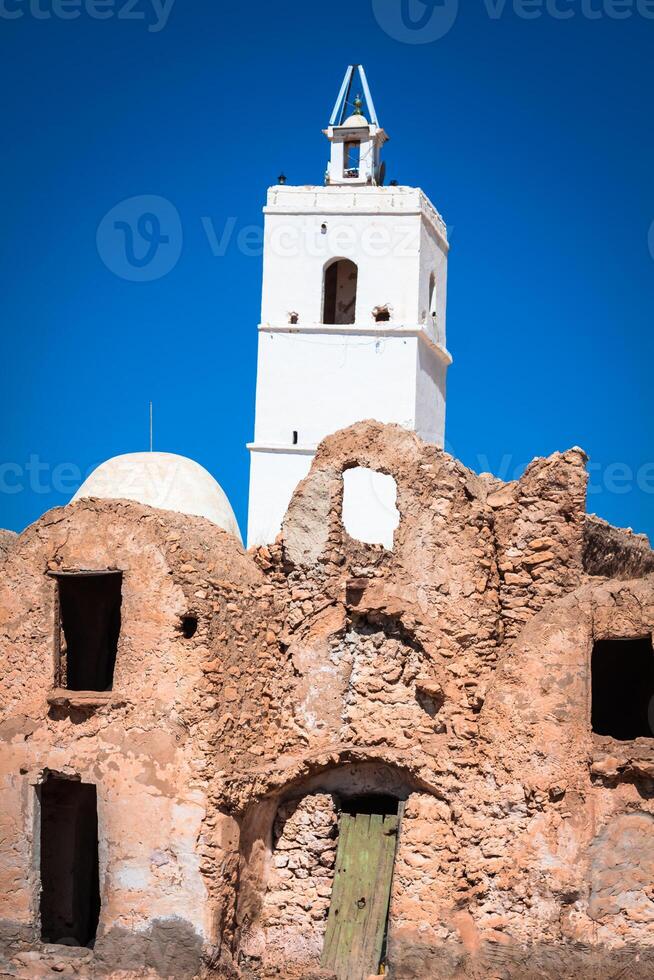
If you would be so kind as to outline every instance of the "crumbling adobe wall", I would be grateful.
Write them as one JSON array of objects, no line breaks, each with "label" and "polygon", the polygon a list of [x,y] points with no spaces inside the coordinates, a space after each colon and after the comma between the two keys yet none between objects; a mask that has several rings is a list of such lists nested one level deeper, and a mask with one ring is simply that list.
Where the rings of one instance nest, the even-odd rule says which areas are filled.
[{"label": "crumbling adobe wall", "polygon": [[389,958],[398,977],[419,975],[434,955],[439,955],[453,934],[457,938],[453,897],[456,893],[461,872],[459,848],[453,826],[451,808],[445,801],[424,793],[414,793],[407,799],[402,817],[390,905]]},{"label": "crumbling adobe wall", "polygon": [[310,794],[300,800],[287,801],[278,808],[273,827],[272,866],[261,914],[261,958],[264,963],[278,963],[280,958],[291,967],[297,962],[318,968],[323,944],[333,882],[338,831],[336,805],[332,796],[325,794]]},{"label": "crumbling adobe wall", "polygon": [[[0,698],[3,863],[0,869],[1,917],[5,923],[0,953],[3,974],[21,976],[61,963],[63,947],[42,947],[38,940],[38,823],[35,790],[49,769],[97,785],[102,909],[97,942],[89,964],[89,951],[65,950],[70,968],[92,976],[149,968],[160,976],[196,976],[204,955],[220,947],[223,929],[229,932],[238,863],[238,836],[234,819],[213,808],[221,721],[232,702],[229,694],[241,649],[265,642],[267,616],[262,575],[232,537],[203,519],[153,510],[131,502],[86,500],[51,512],[20,536],[4,562],[0,579],[0,651],[3,679]],[[54,700],[55,581],[46,574],[55,570],[122,568],[122,623],[113,687],[93,708],[81,703],[74,692]],[[181,621],[190,615],[197,619],[197,632],[187,639]]]},{"label": "crumbling adobe wall", "polygon": [[650,975],[654,964],[654,891],[646,878],[653,854],[649,836],[654,820],[654,737],[622,743],[592,733],[590,723],[591,653],[595,641],[613,637],[638,638],[654,634],[654,577],[635,581],[588,584],[549,606],[532,621],[502,659],[481,715],[482,735],[495,766],[499,797],[503,786],[523,789],[526,808],[513,824],[500,873],[483,884],[504,920],[503,930],[526,948],[539,938],[534,955],[546,962],[574,963],[575,948],[579,950],[579,976],[591,964],[604,975],[618,976],[630,946],[640,948],[634,975]]},{"label": "crumbling adobe wall", "polygon": [[[310,473],[294,494],[278,545],[256,552],[268,580],[287,590],[288,610],[279,642],[287,657],[280,661],[269,712],[279,757],[274,768],[263,762],[249,780],[235,774],[228,788],[243,800],[277,792],[328,765],[340,767],[354,760],[380,761],[428,788],[424,805],[407,808],[406,840],[416,837],[400,862],[406,895],[423,895],[424,903],[408,898],[391,913],[390,974],[398,977],[479,976],[560,976],[568,962],[579,977],[610,961],[588,925],[574,936],[562,926],[572,899],[566,882],[542,886],[549,862],[586,862],[595,837],[576,825],[577,793],[592,794],[593,777],[579,744],[579,728],[544,707],[541,689],[525,694],[516,686],[523,673],[522,644],[532,624],[551,624],[554,643],[561,625],[577,629],[576,611],[558,605],[593,581],[584,568],[586,457],[578,448],[532,463],[521,480],[511,484],[473,475],[450,457],[399,428],[367,422],[331,436],[320,447]],[[342,523],[343,471],[360,465],[395,477],[400,521],[391,552],[350,539]],[[551,757],[570,760],[578,782],[569,790],[555,778],[542,787],[525,764],[505,766],[504,757],[518,759],[532,725],[539,725],[542,737],[536,756],[541,778]],[[536,651],[545,690],[565,690],[570,670],[541,638]],[[488,720],[504,696],[509,711],[521,706],[521,722],[491,735]],[[539,850],[540,819],[556,829],[555,854]],[[420,851],[420,842],[431,841],[440,826],[445,843],[438,858]],[[582,659],[587,678],[590,647],[580,636]],[[515,687],[505,682],[508,669],[515,671]],[[251,866],[245,854],[241,864],[247,878]],[[613,951],[618,969],[625,961]],[[625,938],[615,931],[613,945]]]},{"label": "crumbling adobe wall", "polygon": [[[118,501],[86,501],[52,512],[18,538],[3,563],[0,581],[0,638],[4,685],[0,707],[5,839],[0,884],[8,926],[2,968],[10,975],[38,975],[60,962],[83,977],[148,969],[157,976],[308,977],[315,973],[328,899],[336,805],[352,795],[388,794],[406,802],[391,903],[388,974],[397,978],[615,976],[630,962],[633,976],[651,976],[653,948],[648,885],[654,770],[650,744],[616,744],[591,736],[588,713],[590,653],[594,639],[613,634],[646,636],[653,628],[653,576],[619,582],[634,560],[589,561],[585,455],[577,449],[532,463],[521,480],[508,484],[475,475],[446,454],[399,427],[364,422],[331,436],[320,446],[308,477],[296,489],[277,544],[245,554],[233,539],[207,522]],[[45,768],[74,773],[98,785],[107,842],[100,859],[104,890],[100,937],[94,952],[43,950],[36,940],[36,872],[31,800]],[[90,712],[46,702],[53,675],[54,584],[45,571],[69,567],[124,568],[123,623],[113,699]],[[391,551],[349,538],[342,521],[343,472],[362,465],[395,478],[400,521]],[[197,616],[198,632],[187,640],[179,628],[183,615]]]},{"label": "crumbling adobe wall", "polygon": [[629,529],[615,528],[593,515],[587,515],[584,527],[584,569],[588,575],[609,577],[613,579],[626,580],[639,578],[654,572],[654,553],[645,534],[636,534]]},{"label": "crumbling adobe wall", "polygon": [[0,561],[4,558],[12,547],[16,540],[17,536],[14,532],[7,530],[0,530]]},{"label": "crumbling adobe wall", "polygon": [[500,599],[505,638],[515,638],[533,615],[548,603],[577,587],[583,579],[585,504],[587,483],[586,456],[579,448],[532,462],[519,481],[505,485],[488,496],[487,503],[493,510],[500,581]]},{"label": "crumbling adobe wall", "polygon": [[[248,794],[265,793],[280,781],[278,757],[288,761],[289,778],[299,752],[305,759],[335,746],[381,746],[402,755],[403,764],[458,780],[459,766],[475,746],[479,712],[506,636],[512,637],[544,604],[579,586],[584,579],[582,563],[586,459],[580,449],[535,462],[520,482],[505,486],[477,477],[446,454],[399,427],[363,422],[323,441],[308,477],[298,486],[285,519],[280,544],[255,554],[285,612],[272,625],[283,653],[270,680],[265,738],[260,742],[256,780],[244,786],[236,772],[228,784],[238,806],[247,805]],[[342,523],[343,471],[360,465],[390,475],[396,480],[400,521],[391,552],[349,538]],[[242,749],[261,734],[248,726]]]}]

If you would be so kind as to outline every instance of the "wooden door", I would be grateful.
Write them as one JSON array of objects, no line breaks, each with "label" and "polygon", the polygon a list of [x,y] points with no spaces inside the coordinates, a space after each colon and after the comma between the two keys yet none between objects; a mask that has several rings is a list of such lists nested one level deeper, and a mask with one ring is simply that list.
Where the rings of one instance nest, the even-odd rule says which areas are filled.
[{"label": "wooden door", "polygon": [[384,945],[399,821],[399,816],[363,813],[354,815],[342,813],[339,822],[339,836],[333,889],[321,965],[333,971],[340,980],[362,980],[379,973]]}]

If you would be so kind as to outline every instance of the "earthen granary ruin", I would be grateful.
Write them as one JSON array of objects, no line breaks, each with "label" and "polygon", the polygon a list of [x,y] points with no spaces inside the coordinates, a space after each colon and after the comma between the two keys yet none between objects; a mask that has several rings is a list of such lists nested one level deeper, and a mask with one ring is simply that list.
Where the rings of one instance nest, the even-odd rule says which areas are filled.
[{"label": "earthen granary ruin", "polygon": [[[366,977],[382,964],[395,977],[651,977],[654,972],[654,743],[650,716],[654,687],[654,556],[644,540],[585,515],[586,461],[581,449],[534,461],[516,484],[474,474],[443,452],[398,427],[365,422],[327,438],[292,500],[277,544],[245,553],[235,537],[206,520],[119,500],[85,499],[49,513],[8,544],[0,579],[2,663],[2,944],[0,970],[5,976]],[[400,519],[391,550],[353,540],[342,525],[344,472],[358,466],[393,477]],[[342,835],[369,834],[363,861]],[[351,872],[350,893],[335,876]]]},{"label": "earthen granary ruin", "polygon": [[[281,278],[293,296],[276,296],[275,261],[264,276],[271,314],[262,323],[250,517],[256,539],[246,552],[227,497],[208,473],[192,461],[156,452],[119,457],[99,467],[68,506],[50,511],[20,534],[0,533],[0,976],[16,978],[220,978],[226,980],[363,980],[383,974],[396,980],[652,979],[654,972],[654,557],[647,539],[586,515],[587,457],[578,448],[533,462],[515,483],[477,475],[439,448],[444,421],[445,370],[451,359],[444,345],[445,225],[420,191],[383,186],[378,154],[384,141],[362,72],[371,124],[357,111],[344,121],[355,65],[350,68],[328,131],[332,152],[327,187],[274,189],[267,215],[274,226],[290,208],[325,240],[335,214],[379,228],[410,226],[421,244],[393,279],[394,261],[318,260],[300,276]],[[266,380],[294,362],[301,382],[317,387],[313,417],[297,416],[287,380],[277,375],[277,405]],[[349,371],[361,385],[350,399]]]}]

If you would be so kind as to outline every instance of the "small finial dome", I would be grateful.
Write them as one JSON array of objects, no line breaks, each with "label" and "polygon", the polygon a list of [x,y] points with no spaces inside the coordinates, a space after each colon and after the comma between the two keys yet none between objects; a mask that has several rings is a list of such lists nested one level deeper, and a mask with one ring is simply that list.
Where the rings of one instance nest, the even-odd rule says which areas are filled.
[{"label": "small finial dome", "polygon": [[369,122],[359,109],[358,111],[348,117],[343,123],[343,127],[350,128],[366,128],[369,126]]}]

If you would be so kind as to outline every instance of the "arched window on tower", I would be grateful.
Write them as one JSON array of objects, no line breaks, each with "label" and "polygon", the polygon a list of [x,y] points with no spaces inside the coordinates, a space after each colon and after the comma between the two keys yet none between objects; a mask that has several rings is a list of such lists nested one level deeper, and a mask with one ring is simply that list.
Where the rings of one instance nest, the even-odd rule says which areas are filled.
[{"label": "arched window on tower", "polygon": [[347,259],[339,259],[334,261],[326,267],[324,275],[323,302],[323,324],[351,324],[355,323],[357,290],[358,269],[355,263]]}]

